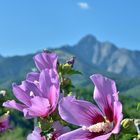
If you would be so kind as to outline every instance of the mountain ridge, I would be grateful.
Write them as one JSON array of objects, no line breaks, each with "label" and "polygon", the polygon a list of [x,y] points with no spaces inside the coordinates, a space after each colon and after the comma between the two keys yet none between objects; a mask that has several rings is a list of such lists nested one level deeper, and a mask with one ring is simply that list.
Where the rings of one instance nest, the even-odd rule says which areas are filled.
[{"label": "mountain ridge", "polygon": [[[85,36],[74,45],[64,45],[59,48],[54,49],[50,49],[56,52],[59,56],[61,62],[65,62],[66,59],[72,56],[76,56],[76,59],[75,68],[83,72],[83,77],[79,80],[84,82],[82,84],[84,83],[88,85],[89,81],[89,76],[94,73],[101,73],[110,77],[118,80],[119,79],[127,77],[135,77],[140,76],[140,70],[139,72],[140,62],[140,51],[132,51],[127,49],[119,48],[114,44],[109,42],[109,41],[102,42],[92,35],[90,34],[86,36]],[[1,56],[0,59],[0,68],[1,66],[0,73],[0,87],[6,87],[12,83],[10,82],[19,81],[26,77],[26,73],[30,72],[35,66],[32,58],[36,54],[29,54],[27,55],[19,56],[5,57]],[[77,84],[80,81],[76,79],[75,80]]]},{"label": "mountain ridge", "polygon": [[[74,54],[82,60],[84,61],[86,60],[86,63],[89,63],[101,68],[109,72],[112,72],[126,76],[128,75],[132,77],[135,76],[140,75],[139,66],[140,68],[140,51],[132,51],[127,49],[121,48],[119,48],[115,45],[114,44],[107,41],[103,42],[98,41],[95,37],[91,35],[87,35],[82,39],[75,45],[66,49],[68,51]],[[82,59],[83,55],[84,55],[85,58]]]}]

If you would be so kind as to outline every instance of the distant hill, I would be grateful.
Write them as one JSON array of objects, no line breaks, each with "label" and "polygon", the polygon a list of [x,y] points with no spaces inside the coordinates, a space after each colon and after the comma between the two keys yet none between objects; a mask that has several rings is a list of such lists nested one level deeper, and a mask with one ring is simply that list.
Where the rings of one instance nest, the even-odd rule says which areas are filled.
[{"label": "distant hill", "polygon": [[125,49],[119,48],[115,45],[109,42],[102,42],[98,41],[95,37],[91,35],[87,35],[79,41],[76,45],[69,47],[64,47],[65,50],[74,54],[84,63],[90,64],[103,70],[105,70],[109,72],[114,72],[112,73],[120,74],[124,76],[131,76],[131,77],[140,75],[140,69],[139,71],[140,65],[140,51],[132,51]]},{"label": "distant hill", "polygon": [[26,73],[30,71],[34,67],[34,63],[32,59],[33,55],[26,55],[24,56],[5,57],[1,57],[0,60],[0,86],[1,88],[10,87],[11,83],[15,81],[17,82],[24,78]]},{"label": "distant hill", "polygon": [[140,85],[138,85],[128,90],[124,93],[126,96],[130,96],[134,97],[140,101]]},{"label": "distant hill", "polygon": [[[140,84],[140,51],[132,51],[125,49],[121,49],[109,42],[102,42],[98,41],[95,37],[91,35],[86,35],[88,36],[83,37],[78,43],[72,46],[67,45],[63,46],[58,47],[60,48],[50,50],[54,51],[60,56],[59,61],[63,62],[72,56],[76,56],[76,59],[75,68],[81,71],[83,74],[82,76],[78,76],[78,78],[72,77],[75,82],[75,84],[86,87],[92,84],[89,78],[90,75],[94,73],[101,73],[105,75],[114,79],[118,84],[120,89],[125,91],[127,89],[133,88],[138,85]],[[24,79],[25,79],[27,72],[29,72],[35,67],[34,64],[33,59],[32,59],[35,54],[31,54],[23,56],[5,57],[0,56],[0,88],[6,88],[11,86],[11,83],[15,81],[18,82]],[[135,82],[135,84],[133,84],[133,79]],[[125,81],[125,85],[124,83],[123,81]],[[129,82],[131,82],[130,86]]]}]

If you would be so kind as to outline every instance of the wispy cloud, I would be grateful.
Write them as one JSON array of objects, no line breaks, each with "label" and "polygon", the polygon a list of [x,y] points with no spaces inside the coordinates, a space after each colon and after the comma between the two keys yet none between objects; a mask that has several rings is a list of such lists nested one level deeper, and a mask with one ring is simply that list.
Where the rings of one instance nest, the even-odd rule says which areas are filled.
[{"label": "wispy cloud", "polygon": [[88,3],[86,2],[78,2],[77,4],[81,9],[86,10],[90,8]]}]

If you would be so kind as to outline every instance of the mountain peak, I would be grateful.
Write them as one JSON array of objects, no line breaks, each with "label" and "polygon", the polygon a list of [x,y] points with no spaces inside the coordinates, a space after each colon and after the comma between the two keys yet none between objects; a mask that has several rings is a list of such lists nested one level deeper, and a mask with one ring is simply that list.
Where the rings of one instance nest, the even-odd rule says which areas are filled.
[{"label": "mountain peak", "polygon": [[96,37],[91,34],[89,34],[85,36],[81,39],[87,39],[87,40],[91,39],[92,40],[96,40]]},{"label": "mountain peak", "polygon": [[89,34],[87,35],[81,39],[78,43],[79,45],[83,44],[81,45],[85,44],[87,45],[94,44],[98,41],[97,40],[96,37],[92,36],[94,35]]}]

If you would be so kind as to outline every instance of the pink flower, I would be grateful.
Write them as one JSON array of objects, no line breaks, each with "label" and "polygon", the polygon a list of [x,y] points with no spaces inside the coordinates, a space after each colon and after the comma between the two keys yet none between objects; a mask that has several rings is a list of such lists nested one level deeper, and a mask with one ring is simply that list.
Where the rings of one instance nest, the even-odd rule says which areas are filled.
[{"label": "pink flower", "polygon": [[44,117],[50,115],[56,108],[58,102],[59,96],[60,85],[59,81],[59,77],[56,69],[57,63],[57,55],[54,53],[50,53],[42,52],[44,53],[37,54],[34,58],[35,63],[37,68],[38,68],[39,72],[32,72],[28,74],[26,80],[21,83],[23,84],[19,85],[18,86],[15,82],[12,86],[13,88],[13,92],[15,96],[19,101],[20,102],[16,102],[15,100],[8,101],[4,103],[3,102],[3,106],[10,108],[16,109],[23,112],[25,117],[27,118],[38,117]]},{"label": "pink flower", "polygon": [[94,94],[94,98],[98,106],[98,107],[95,105],[89,102],[81,100],[77,100],[73,97],[66,97],[61,100],[59,106],[59,113],[62,118],[63,119],[68,122],[73,124],[76,125],[80,126],[80,128],[60,136],[58,139],[59,140],[107,140],[111,135],[112,134],[116,134],[119,132],[120,128],[120,123],[123,117],[122,112],[122,106],[118,99],[118,93],[116,89],[116,86],[114,81],[103,76],[99,74],[95,74],[90,77],[91,79],[95,85]]},{"label": "pink flower", "polygon": [[0,116],[0,132],[4,132],[5,131],[9,128],[10,128],[9,123],[9,112],[5,113],[4,115]]},{"label": "pink flower", "polygon": [[13,92],[15,96],[20,102],[16,102],[15,100],[7,101],[4,104],[3,102],[3,106],[10,108],[16,109],[23,112],[25,117],[27,118],[38,117],[44,117],[50,115],[56,108],[58,102],[59,96],[59,89],[60,89],[59,85],[59,81],[57,72],[52,69],[44,69],[46,70],[42,70],[38,78],[33,82],[27,80],[22,82],[22,84],[20,85],[13,84]]},{"label": "pink flower", "polygon": [[51,68],[56,69],[57,65],[57,55],[54,53],[43,52],[41,53],[40,53],[36,55],[35,55],[34,59],[36,66],[37,67],[39,71],[43,71],[42,70],[47,68],[48,69],[53,69]]},{"label": "pink flower", "polygon": [[53,129],[52,132],[47,133],[49,134],[46,134],[47,139],[44,137],[46,136],[41,136],[41,129],[38,127],[36,127],[32,133],[28,135],[27,140],[46,140],[50,139],[48,140],[57,140],[58,137],[63,134],[68,132],[69,131],[70,131],[69,127],[65,126],[67,127],[63,127],[59,122],[60,121],[57,121],[53,123],[52,128]]},{"label": "pink flower", "polygon": [[45,136],[41,136],[40,132],[41,134],[41,129],[39,127],[35,127],[34,131],[30,134],[27,136],[27,140],[46,140]]}]

